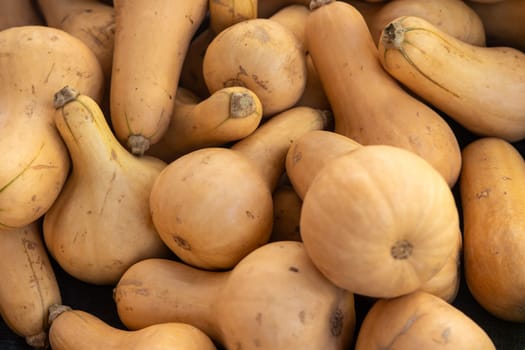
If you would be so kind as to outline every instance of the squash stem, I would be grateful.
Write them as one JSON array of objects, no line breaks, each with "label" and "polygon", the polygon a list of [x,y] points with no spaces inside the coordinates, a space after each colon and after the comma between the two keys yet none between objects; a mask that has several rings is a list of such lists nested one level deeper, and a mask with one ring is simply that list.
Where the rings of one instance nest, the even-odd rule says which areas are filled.
[{"label": "squash stem", "polygon": [[72,308],[66,305],[58,304],[54,304],[49,307],[48,314],[48,324],[52,324],[52,323],[58,316],[64,312],[72,310]]},{"label": "squash stem", "polygon": [[54,97],[54,101],[53,101],[55,109],[58,109],[62,107],[68,103],[74,100],[79,96],[79,92],[72,88],[68,86],[65,86],[56,93],[55,93]]},{"label": "squash stem", "polygon": [[249,116],[255,112],[255,104],[252,96],[246,93],[240,93],[236,92],[231,94],[230,99],[230,114],[229,112],[231,118],[243,118]]},{"label": "squash stem", "polygon": [[310,10],[314,10],[320,7],[330,3],[334,1],[335,0],[311,0],[309,4],[309,8]]},{"label": "squash stem", "polygon": [[149,149],[150,145],[150,143],[149,139],[142,135],[137,134],[133,134],[128,137],[128,138],[127,142],[132,154],[138,156],[143,156],[145,152]]}]

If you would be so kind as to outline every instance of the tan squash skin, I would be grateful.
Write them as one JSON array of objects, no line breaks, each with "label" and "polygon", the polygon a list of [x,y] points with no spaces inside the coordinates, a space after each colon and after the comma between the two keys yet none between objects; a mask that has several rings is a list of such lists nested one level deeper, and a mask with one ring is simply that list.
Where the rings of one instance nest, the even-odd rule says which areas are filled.
[{"label": "tan squash skin", "polygon": [[512,48],[495,48],[474,46],[461,41],[445,33],[424,19],[411,16],[405,16],[395,20],[385,28],[385,33],[379,45],[379,55],[383,66],[391,75],[429,103],[435,106],[470,131],[479,135],[500,137],[512,142],[525,138],[525,60],[525,53]]},{"label": "tan squash skin", "polygon": [[183,0],[127,0],[115,0],[114,4],[115,14],[115,31],[110,100],[111,121],[118,139],[136,155],[143,155],[150,145],[158,142],[166,130],[173,110],[174,99],[185,55],[192,37],[205,17],[208,1],[204,0],[187,1]]},{"label": "tan squash skin", "polygon": [[25,338],[28,345],[35,348],[43,348],[47,343],[48,324],[47,319],[48,309],[50,305],[61,302],[61,296],[59,287],[42,238],[41,221],[35,221],[23,227],[9,230],[0,229],[0,274],[2,278],[0,285],[0,316],[11,330],[18,335]]},{"label": "tan squash skin", "polygon": [[325,164],[329,161],[341,155],[353,151],[362,145],[345,136],[328,130],[314,130],[305,134],[290,146],[286,156],[285,164],[288,177],[299,197],[303,199],[313,179]]},{"label": "tan squash skin", "polygon": [[138,330],[133,331],[115,328],[89,312],[78,310],[59,304],[55,304],[50,307],[49,312],[50,323],[49,336],[50,345],[53,350],[90,350],[94,349],[115,350],[153,350],[215,350],[216,348],[210,338],[198,328],[187,324],[174,322],[157,324]]},{"label": "tan squash skin", "polygon": [[239,140],[251,134],[258,127],[262,117],[262,106],[258,97],[249,89],[237,86],[220,89],[204,100],[187,102],[181,100],[180,95],[183,88],[179,88],[176,95],[174,109],[169,127],[160,141],[152,146],[146,153],[159,158],[165,161],[170,162],[183,155],[197,149],[214,146],[219,146]]},{"label": "tan squash skin", "polygon": [[[191,265],[206,269],[227,269],[232,267],[251,251],[268,241],[272,229],[273,215],[272,193],[276,186],[280,176],[284,173],[286,153],[291,143],[301,135],[309,130],[326,128],[327,118],[322,112],[305,107],[296,107],[274,116],[250,135],[237,142],[230,148],[209,147],[190,152],[170,163],[156,179],[151,192],[150,205],[153,222],[160,236],[167,246],[181,259]],[[204,221],[201,213],[207,213]]]},{"label": "tan squash skin", "polygon": [[306,19],[310,12],[307,6],[299,4],[292,4],[284,7],[279,10],[268,18],[275,21],[276,21],[283,25],[292,31],[300,42],[304,50],[304,27]]},{"label": "tan squash skin", "polygon": [[428,106],[406,92],[381,66],[376,47],[363,16],[352,6],[339,0],[329,2],[313,10],[308,18],[306,26],[306,38],[307,46],[333,111],[335,120],[335,131],[353,139],[363,145],[378,144],[387,144],[410,150],[424,158],[439,171],[451,187],[455,184],[461,167],[460,149],[456,138],[451,128],[442,117]]},{"label": "tan squash skin", "polygon": [[[159,237],[152,223],[148,201],[152,185],[154,181],[166,164],[159,159],[148,157],[136,157],[129,153],[117,140],[109,127],[99,106],[94,100],[85,95],[75,95],[73,90],[65,88],[57,94],[57,110],[55,116],[56,125],[68,148],[72,161],[72,170],[59,196],[45,215],[43,227],[46,245],[54,258],[67,273],[84,282],[95,284],[115,284],[126,269],[136,261],[146,258],[167,256],[168,250]],[[63,96],[67,96],[63,101],[58,100]]]},{"label": "tan squash skin", "polygon": [[442,269],[451,255],[457,253],[457,234],[459,230],[459,216],[452,192],[438,172],[420,157],[407,150],[387,145],[372,145],[358,148],[325,164],[311,183],[304,197],[300,220],[301,234],[306,250],[314,263],[328,279],[340,287],[361,295],[380,298],[390,298],[415,291]]},{"label": "tan squash skin", "polygon": [[460,231],[458,231],[457,238],[457,247],[454,253],[449,258],[442,269],[422,286],[419,290],[435,295],[450,303],[454,301],[458,293],[459,289],[462,269],[461,262],[463,254],[462,244],[462,235]]},{"label": "tan squash skin", "polygon": [[33,25],[43,25],[44,21],[39,15],[36,8],[31,0],[19,0],[15,1],[9,0],[0,0],[0,30],[2,30],[16,26]]},{"label": "tan squash skin", "polygon": [[513,145],[501,139],[493,138],[481,138],[467,145],[462,152],[465,161],[459,184],[463,211],[464,231],[464,254],[465,276],[469,289],[474,297],[488,312],[501,319],[518,322],[525,322],[525,273],[523,267],[523,260],[525,256],[525,244],[523,237],[525,223],[521,214],[525,208],[525,161]]},{"label": "tan squash skin", "polygon": [[70,163],[67,150],[55,128],[53,120],[53,94],[67,83],[75,84],[80,90],[98,100],[102,97],[103,73],[95,56],[80,40],[60,30],[42,26],[24,26],[11,28],[0,32],[0,160],[2,167],[0,174],[0,227],[22,227],[34,221],[45,213],[56,198],[62,187],[70,168]]},{"label": "tan squash skin", "polygon": [[301,241],[299,224],[300,220],[300,215],[302,204],[302,200],[291,185],[287,183],[285,183],[278,186],[272,194],[273,200],[273,208],[274,218],[272,228],[272,232],[269,241]]},{"label": "tan squash skin", "polygon": [[392,299],[385,299],[377,301],[368,312],[364,319],[357,337],[356,350],[377,350],[389,348],[393,349],[414,350],[426,349],[431,350],[452,349],[477,350],[495,350],[496,348],[486,332],[470,318],[461,311],[440,298],[424,292],[417,292]]},{"label": "tan squash skin", "polygon": [[249,136],[235,143],[231,148],[242,153],[256,165],[266,181],[269,188],[274,189],[278,183],[280,177],[285,171],[286,156],[290,147],[304,134],[314,130],[324,130],[331,129],[333,125],[333,120],[330,112],[303,106],[297,106],[289,109],[274,116],[268,121],[258,127],[256,131]]},{"label": "tan squash skin", "polygon": [[385,26],[393,20],[401,16],[417,16],[425,19],[453,37],[473,45],[482,46],[486,45],[485,30],[481,19],[475,11],[461,0],[393,0],[384,4],[381,8],[371,19],[368,23],[374,42],[378,43]]},{"label": "tan squash skin", "polygon": [[525,31],[525,23],[523,20],[523,13],[525,13],[525,2],[518,0],[507,0],[503,1],[465,1],[465,3],[475,11],[481,19],[485,29],[489,46],[510,46],[525,52],[525,37],[523,34]]},{"label": "tan squash skin", "polygon": [[222,272],[212,272],[195,269],[181,263],[165,259],[148,259],[133,265],[123,276],[115,288],[114,298],[120,319],[129,329],[136,329],[160,322],[184,322],[197,327],[228,349],[287,349],[319,350],[347,349],[353,336],[355,325],[354,299],[352,294],[336,287],[322,276],[311,262],[300,242],[283,241],[266,244],[249,254],[230,271]]},{"label": "tan squash skin", "polygon": [[306,106],[318,109],[330,109],[330,105],[327,98],[312,60],[310,56],[306,51],[304,35],[304,31],[306,20],[310,12],[307,6],[300,4],[292,4],[284,7],[269,17],[272,20],[276,21],[290,29],[296,36],[301,44],[306,54],[306,73],[307,75],[304,90],[300,98],[295,104],[295,106]]},{"label": "tan squash skin", "polygon": [[215,33],[219,33],[226,28],[236,23],[249,19],[257,18],[257,12],[258,0],[209,0],[208,4],[210,29]]},{"label": "tan squash skin", "polygon": [[113,7],[97,0],[36,0],[48,26],[61,29],[78,38],[86,44],[93,52],[97,57],[100,63],[109,88],[109,83],[111,75],[115,24]]},{"label": "tan squash skin", "polygon": [[257,18],[236,23],[221,32],[210,42],[205,53],[202,65],[202,72],[206,85],[211,93],[228,86],[243,86],[253,91],[260,98],[263,108],[263,116],[268,117],[274,115],[291,107],[296,103],[303,93],[307,77],[305,56],[301,44],[292,31],[276,21],[264,18]]}]

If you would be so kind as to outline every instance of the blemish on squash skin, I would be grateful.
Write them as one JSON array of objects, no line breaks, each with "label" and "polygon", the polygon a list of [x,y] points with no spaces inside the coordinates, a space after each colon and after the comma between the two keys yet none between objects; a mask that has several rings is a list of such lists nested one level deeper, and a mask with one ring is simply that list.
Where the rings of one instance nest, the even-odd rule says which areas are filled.
[{"label": "blemish on squash skin", "polygon": [[149,296],[149,290],[145,288],[137,288],[139,289],[135,289],[135,294],[143,296]]},{"label": "blemish on squash skin", "polygon": [[290,266],[289,269],[289,271],[297,273],[299,272],[299,269],[298,268],[294,266]]},{"label": "blemish on squash skin", "polygon": [[305,322],[305,311],[303,310],[302,309],[299,313],[299,319],[302,324],[306,323]]},{"label": "blemish on squash skin", "polygon": [[302,160],[302,152],[296,152],[298,153],[294,153],[292,158],[293,164],[295,164]]},{"label": "blemish on squash skin", "polygon": [[344,315],[341,309],[337,308],[331,316],[330,319],[330,332],[332,336],[337,337],[341,335],[342,333],[344,319]]},{"label": "blemish on squash skin", "polygon": [[255,219],[255,215],[250,211],[248,210],[245,212],[247,217],[250,219]]},{"label": "blemish on squash skin", "polygon": [[262,313],[258,312],[255,319],[256,319],[256,321],[259,326],[262,325]]},{"label": "blemish on squash skin", "polygon": [[446,327],[441,333],[441,335],[440,339],[433,339],[433,341],[439,344],[445,344],[449,343],[451,334],[451,330],[450,327]]},{"label": "blemish on squash skin", "polygon": [[480,199],[484,198],[489,197],[490,192],[491,190],[489,189],[485,189],[487,190],[484,190],[480,192],[476,193],[476,197],[479,199]]},{"label": "blemish on squash skin", "polygon": [[176,244],[182,248],[183,249],[190,251],[191,249],[191,245],[183,238],[177,235],[173,237],[173,238]]}]

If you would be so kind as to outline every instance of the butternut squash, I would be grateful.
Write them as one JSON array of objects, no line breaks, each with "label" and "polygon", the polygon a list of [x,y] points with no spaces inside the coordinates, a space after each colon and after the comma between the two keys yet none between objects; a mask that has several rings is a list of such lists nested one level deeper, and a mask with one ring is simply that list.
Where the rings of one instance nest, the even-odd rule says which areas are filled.
[{"label": "butternut squash", "polygon": [[502,139],[487,137],[478,139],[468,144],[463,150],[464,165],[459,183],[464,223],[464,270],[466,282],[471,293],[481,306],[496,317],[510,321],[525,322],[525,272],[523,268],[523,260],[525,256],[525,243],[523,239],[525,224],[522,214],[525,207],[525,161],[513,145]]},{"label": "butternut squash", "polygon": [[43,25],[44,21],[38,12],[34,4],[31,0],[20,0],[16,1],[8,0],[2,0],[0,3],[0,30],[2,30],[18,26],[33,25]]},{"label": "butternut squash", "polygon": [[478,135],[499,137],[511,141],[517,141],[525,138],[525,99],[522,98],[525,93],[525,53],[513,48],[495,48],[474,46],[459,40],[444,32],[422,18],[411,16],[404,16],[393,21],[385,27],[379,47],[380,58],[383,66],[390,74],[416,94],[446,114],[471,132]]},{"label": "butternut squash", "polygon": [[415,292],[398,298],[378,300],[366,314],[357,337],[355,350],[383,349],[387,348],[413,350],[426,349],[431,350],[436,349],[458,349],[473,350],[478,349],[491,350],[496,348],[489,336],[475,321],[458,309],[440,298],[426,292]]},{"label": "butternut squash", "polygon": [[257,8],[258,0],[224,0],[220,1],[212,0],[208,0],[209,14],[209,27],[216,35],[226,28],[234,24],[245,20],[257,18]]},{"label": "butternut squash", "polygon": [[228,27],[216,36],[209,44],[204,56],[202,70],[206,85],[210,93],[229,86],[243,86],[254,92],[260,98],[263,108],[263,116],[268,117],[283,111],[293,106],[299,99],[303,93],[306,81],[306,65],[305,56],[300,43],[294,34],[287,28],[276,21],[263,18],[257,18],[240,22]]},{"label": "butternut squash", "polygon": [[462,235],[460,231],[457,232],[457,246],[455,251],[449,258],[442,269],[424,284],[422,286],[419,290],[435,295],[450,303],[454,302],[458,294],[462,275],[462,269],[461,262],[463,255],[463,248]]},{"label": "butternut squash", "polygon": [[2,280],[0,287],[0,315],[9,329],[19,336],[24,337],[27,344],[36,349],[46,347],[48,338],[48,323],[47,319],[48,309],[50,305],[61,302],[61,295],[57,280],[42,238],[41,222],[38,220],[20,228],[12,229],[0,229],[0,273]]},{"label": "butternut squash", "polygon": [[398,17],[409,15],[423,18],[453,37],[473,45],[482,46],[486,46],[486,37],[483,22],[478,14],[462,0],[395,0],[385,3],[377,13],[367,22],[371,31],[374,42],[378,44],[385,26]]},{"label": "butternut squash", "polygon": [[327,130],[313,130],[303,135],[299,138],[290,147],[287,153],[285,162],[286,172],[291,183],[300,198],[303,199],[311,183],[317,174],[326,163],[335,158],[341,155],[352,151],[362,146],[353,140],[343,135]]},{"label": "butternut squash", "polygon": [[100,63],[108,86],[110,81],[111,75],[115,26],[114,13],[113,7],[97,0],[36,0],[48,26],[61,29],[78,38],[82,41],[93,51]]},{"label": "butternut squash", "polygon": [[207,9],[208,0],[187,1],[183,0],[157,0],[153,1],[139,0],[126,1],[116,0],[114,4],[115,14],[115,30],[110,99],[111,122],[118,139],[135,155],[143,155],[150,145],[158,142],[167,129],[173,109],[175,95],[185,55],[192,37],[204,19]]},{"label": "butternut squash", "polygon": [[139,330],[132,331],[115,328],[89,312],[72,308],[66,305],[54,304],[49,307],[49,321],[50,325],[49,334],[50,347],[54,350],[88,350],[93,349],[118,350],[122,349],[133,350],[215,350],[216,348],[211,340],[207,335],[197,328],[188,324],[172,322],[152,325]]},{"label": "butternut squash", "polygon": [[72,170],[61,192],[49,210],[45,213],[43,226],[45,242],[52,256],[67,273],[84,282],[95,284],[115,284],[123,272],[133,263],[144,258],[167,256],[168,250],[161,240],[152,223],[148,199],[154,181],[166,164],[159,159],[146,156],[139,158],[132,155],[117,140],[108,125],[99,105],[87,95],[81,94],[67,86],[56,93],[55,98],[56,111],[55,116],[56,126],[68,149],[72,162]]},{"label": "butternut squash", "polygon": [[207,147],[185,154],[167,165],[154,182],[150,197],[150,209],[154,225],[165,244],[183,261],[193,266],[205,269],[230,269],[250,252],[268,241],[272,230],[273,216],[272,193],[280,177],[284,173],[286,152],[295,139],[309,130],[326,128],[327,119],[324,113],[307,107],[296,107],[276,115],[258,128],[252,134],[237,142],[229,148],[223,147]]},{"label": "butternut squash", "polygon": [[525,52],[525,38],[523,34],[525,30],[525,23],[522,16],[525,10],[525,2],[518,0],[492,1],[481,1],[465,1],[465,3],[475,11],[481,19],[486,33],[488,46],[509,46]]},{"label": "butternut squash", "polygon": [[405,91],[381,66],[376,45],[373,41],[367,25],[359,11],[349,4],[339,1],[329,1],[313,9],[308,18],[305,29],[307,46],[333,111],[336,131],[364,145],[379,144],[387,144],[409,150],[422,157],[441,173],[451,187],[455,184],[461,167],[461,155],[456,137],[448,123],[434,110]]},{"label": "butternut squash", "polygon": [[457,236],[459,229],[459,216],[453,194],[441,175],[422,158],[407,150],[387,145],[372,145],[361,147],[327,162],[313,179],[304,197],[300,220],[301,234],[305,248],[314,263],[327,278],[340,287],[361,295],[378,298],[391,298],[412,292],[418,289],[442,269],[452,254],[457,253]]},{"label": "butternut squash", "polygon": [[103,85],[103,74],[97,59],[87,46],[78,39],[63,31],[43,26],[19,26],[0,31],[0,161],[2,168],[0,175],[0,227],[22,227],[40,218],[53,203],[61,190],[70,168],[70,162],[67,150],[54,125],[53,118],[53,94],[68,83],[76,85],[79,90],[97,100],[101,100]]},{"label": "butternut squash", "polygon": [[161,322],[184,322],[199,328],[227,349],[268,349],[341,350],[348,349],[355,329],[355,315],[353,294],[334,286],[315,268],[305,251],[301,242],[282,241],[267,244],[253,251],[229,271],[219,272],[204,271],[169,259],[147,259],[133,265],[122,277],[115,289],[114,298],[120,319],[129,329],[137,329]]},{"label": "butternut squash", "polygon": [[260,124],[262,117],[262,105],[257,95],[247,88],[235,86],[221,89],[202,101],[195,96],[188,99],[187,97],[181,98],[181,94],[189,95],[189,91],[179,87],[175,100],[174,109],[168,130],[157,144],[152,145],[146,154],[158,157],[165,161],[170,162],[183,155],[197,149],[214,146],[222,146],[228,143],[237,141],[251,134]]}]

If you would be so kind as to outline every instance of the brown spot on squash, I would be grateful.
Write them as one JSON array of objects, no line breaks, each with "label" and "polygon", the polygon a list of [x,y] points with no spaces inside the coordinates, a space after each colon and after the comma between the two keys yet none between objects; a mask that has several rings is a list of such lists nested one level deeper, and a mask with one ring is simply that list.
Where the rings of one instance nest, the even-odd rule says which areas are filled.
[{"label": "brown spot on squash", "polygon": [[181,237],[177,235],[176,234],[173,238],[176,244],[182,248],[183,249],[187,250],[191,250],[191,246],[188,242],[188,241]]},{"label": "brown spot on squash", "polygon": [[332,314],[330,318],[330,332],[332,336],[337,337],[341,335],[342,333],[344,319],[344,315],[342,310],[338,308],[332,313]]},{"label": "brown spot on squash", "polygon": [[480,199],[484,198],[489,197],[490,191],[492,190],[488,189],[486,189],[480,192],[476,193],[476,197],[479,199]]}]

